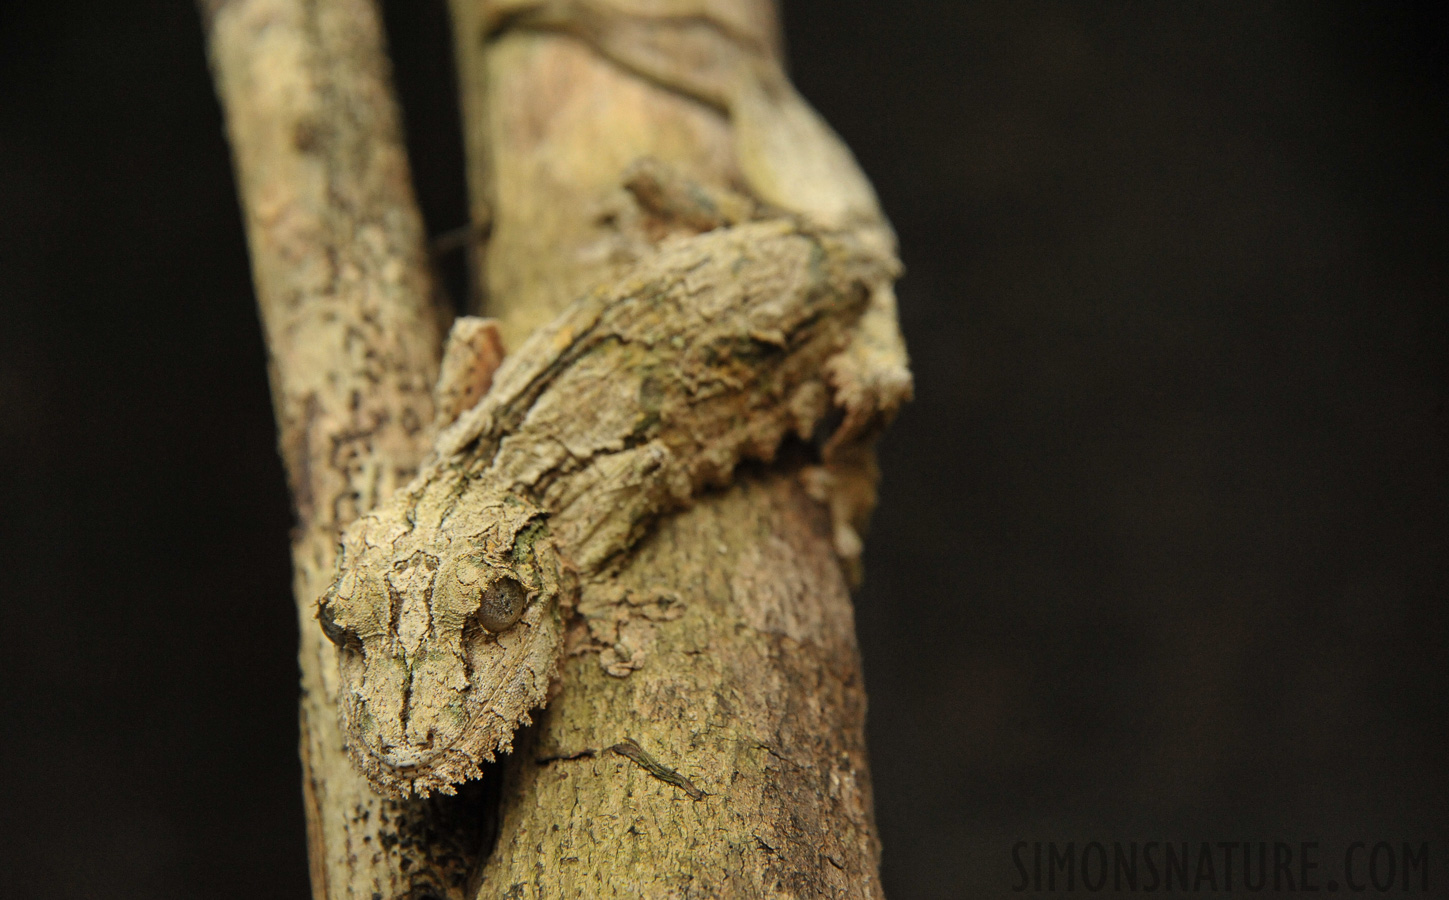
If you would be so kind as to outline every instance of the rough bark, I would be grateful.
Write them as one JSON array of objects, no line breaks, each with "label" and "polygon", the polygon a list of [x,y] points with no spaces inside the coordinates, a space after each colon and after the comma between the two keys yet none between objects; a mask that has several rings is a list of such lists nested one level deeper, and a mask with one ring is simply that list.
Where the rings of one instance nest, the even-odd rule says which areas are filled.
[{"label": "rough bark", "polygon": [[269,367],[279,438],[298,521],[293,535],[294,587],[300,624],[301,742],[312,885],[314,897],[460,896],[479,843],[478,828],[454,807],[387,799],[373,793],[345,756],[336,712],[337,672],[335,652],[316,627],[314,602],[331,581],[340,530],[411,477],[424,453],[433,416],[432,386],[438,369],[439,332],[420,216],[416,210],[376,10],[370,0],[231,0],[202,3],[216,87],[224,110],[251,254],[255,288],[269,353]]},{"label": "rough bark", "polygon": [[[414,474],[436,421],[431,394],[441,334],[372,0],[202,0],[216,79],[231,134],[271,372],[281,447],[299,517],[293,548],[302,643],[302,754],[315,897],[881,896],[863,731],[865,705],[844,564],[859,554],[854,530],[873,493],[872,464],[863,446],[824,445],[825,466],[804,445],[754,469],[736,471],[734,483],[659,523],[619,566],[584,585],[557,685],[538,724],[522,732],[504,770],[500,833],[485,866],[475,871],[482,833],[476,803],[394,800],[375,795],[348,763],[337,721],[337,656],[314,621],[315,603],[332,578],[338,533]],[[652,156],[706,185],[729,185],[828,228],[854,228],[856,237],[889,256],[892,241],[863,177],[779,74],[777,28],[769,0],[637,0],[620,4],[453,1],[482,302],[512,347],[587,290],[629,272],[654,250],[639,239],[638,201],[623,189],[626,171]],[[888,283],[873,291],[848,361],[827,376],[836,394],[872,398],[836,434],[867,435],[909,390]]]},{"label": "rough bark", "polygon": [[[617,574],[586,589],[579,613],[592,638],[563,664],[557,693],[506,763],[500,834],[476,897],[810,897],[879,897],[878,855],[863,734],[865,703],[848,592],[830,514],[807,490],[814,469],[797,457],[747,474],[659,525]],[[631,202],[620,189],[624,172],[642,157],[659,158],[704,183],[758,187],[741,166],[738,122],[726,107],[620,64],[555,20],[517,28],[519,9],[539,4],[453,0],[475,215],[491,217],[491,239],[480,245],[483,311],[499,318],[512,346],[581,292],[638,262],[618,219]],[[685,19],[704,13],[768,57],[779,44],[769,3],[633,3],[645,13]]]}]

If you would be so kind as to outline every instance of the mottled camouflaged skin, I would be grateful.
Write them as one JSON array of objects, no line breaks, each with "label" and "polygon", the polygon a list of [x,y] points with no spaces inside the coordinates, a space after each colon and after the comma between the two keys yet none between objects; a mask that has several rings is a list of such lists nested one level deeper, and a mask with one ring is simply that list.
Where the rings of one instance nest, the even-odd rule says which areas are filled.
[{"label": "mottled camouflaged skin", "polygon": [[378,790],[395,794],[451,792],[454,783],[478,776],[480,763],[510,749],[513,732],[546,697],[578,578],[594,577],[642,537],[656,518],[711,485],[724,484],[742,459],[769,460],[789,434],[809,440],[837,397],[845,423],[875,418],[859,404],[876,402],[851,377],[853,330],[873,303],[874,286],[888,281],[897,264],[867,244],[776,218],[667,240],[637,274],[579,300],[502,364],[486,397],[441,435],[415,481],[346,532],[337,581],[319,604],[319,621],[339,648],[342,720],[352,758]]}]

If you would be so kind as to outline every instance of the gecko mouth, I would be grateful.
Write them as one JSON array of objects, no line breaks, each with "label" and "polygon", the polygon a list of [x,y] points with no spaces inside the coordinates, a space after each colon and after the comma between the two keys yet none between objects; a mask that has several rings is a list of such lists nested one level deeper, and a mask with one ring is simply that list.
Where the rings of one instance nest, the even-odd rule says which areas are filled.
[{"label": "gecko mouth", "polygon": [[432,792],[455,794],[454,784],[482,776],[481,771],[468,754],[458,749],[399,745],[376,746],[349,742],[348,750],[354,762],[378,791],[396,796],[427,796]]},{"label": "gecko mouth", "polygon": [[419,746],[409,745],[383,745],[374,751],[380,763],[400,772],[413,769],[431,764],[440,753],[433,749],[431,739],[427,744]]},{"label": "gecko mouth", "polygon": [[344,732],[348,734],[347,751],[355,766],[379,793],[395,796],[426,796],[434,792],[449,794],[456,792],[453,785],[482,776],[475,754],[467,751],[467,727],[461,723],[464,734],[455,734],[448,728],[438,731],[439,722],[429,720],[431,712],[426,706],[418,707],[419,696],[416,690],[406,689],[401,702],[391,710],[390,723],[371,710],[366,700],[353,693],[344,708]]}]

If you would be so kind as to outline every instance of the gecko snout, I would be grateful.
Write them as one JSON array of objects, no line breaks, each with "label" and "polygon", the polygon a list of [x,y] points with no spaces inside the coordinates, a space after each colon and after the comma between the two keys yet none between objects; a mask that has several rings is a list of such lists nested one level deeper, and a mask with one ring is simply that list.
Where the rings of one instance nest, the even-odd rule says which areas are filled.
[{"label": "gecko snout", "polygon": [[316,617],[323,632],[330,642],[340,649],[360,651],[363,646],[360,637],[355,630],[337,623],[335,617],[335,612],[330,604],[331,592],[318,603]]}]

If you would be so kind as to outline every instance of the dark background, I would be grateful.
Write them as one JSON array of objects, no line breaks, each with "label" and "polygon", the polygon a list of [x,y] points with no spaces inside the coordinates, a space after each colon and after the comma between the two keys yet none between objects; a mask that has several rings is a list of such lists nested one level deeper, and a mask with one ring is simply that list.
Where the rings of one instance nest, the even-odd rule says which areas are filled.
[{"label": "dark background", "polygon": [[[785,19],[796,82],[857,151],[899,232],[908,273],[899,290],[919,394],[883,444],[884,495],[871,535],[857,617],[871,700],[869,731],[887,891],[893,899],[1011,896],[1010,844],[1023,840],[1431,840],[1435,885],[1446,885],[1446,537],[1446,22],[1439,4],[907,2],[786,0]],[[289,586],[288,512],[228,155],[190,3],[0,3],[0,631],[0,892],[17,897],[304,897],[306,882],[296,729],[295,620]],[[387,5],[420,193],[432,232],[464,223],[461,163],[441,0]]]}]

